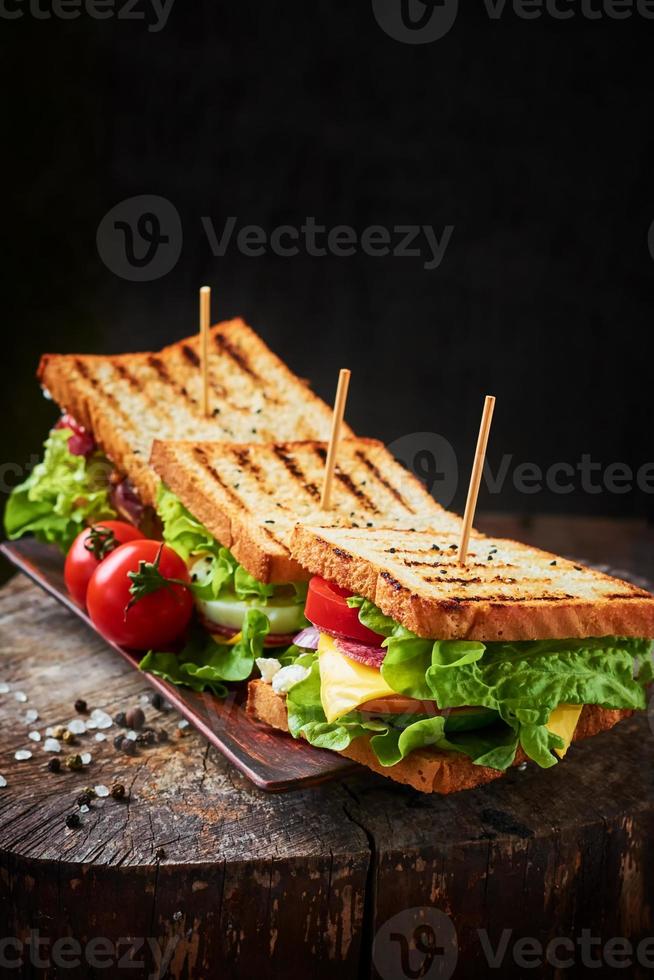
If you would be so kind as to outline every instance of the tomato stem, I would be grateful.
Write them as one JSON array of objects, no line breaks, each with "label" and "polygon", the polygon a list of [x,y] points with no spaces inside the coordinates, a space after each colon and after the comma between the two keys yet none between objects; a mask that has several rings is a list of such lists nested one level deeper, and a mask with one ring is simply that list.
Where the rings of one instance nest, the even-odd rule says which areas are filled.
[{"label": "tomato stem", "polygon": [[110,529],[101,525],[93,525],[90,529],[88,537],[84,543],[84,548],[94,556],[98,561],[102,561],[120,545],[113,531]]},{"label": "tomato stem", "polygon": [[[166,578],[159,569],[164,544],[162,543],[155,558],[154,562],[148,562],[144,560],[139,561],[138,572],[129,571],[127,574],[132,583],[129,590],[132,597],[125,610],[125,620],[131,608],[139,601],[146,596],[154,593],[165,587],[172,591],[171,586],[176,585],[189,589],[189,583],[177,578]],[[182,601],[177,596],[178,602]]]}]

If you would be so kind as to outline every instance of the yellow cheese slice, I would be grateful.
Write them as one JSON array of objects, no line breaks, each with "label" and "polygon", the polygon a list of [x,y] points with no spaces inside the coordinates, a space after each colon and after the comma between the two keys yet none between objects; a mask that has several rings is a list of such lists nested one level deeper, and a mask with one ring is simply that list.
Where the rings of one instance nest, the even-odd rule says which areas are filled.
[{"label": "yellow cheese slice", "polygon": [[554,750],[560,758],[564,757],[571,743],[583,706],[577,705],[562,704],[552,711],[546,726],[548,730],[554,734],[559,736],[564,740],[565,744],[563,748]]},{"label": "yellow cheese slice", "polygon": [[242,638],[242,632],[239,632],[227,640],[223,634],[211,634],[216,643],[223,645],[236,645]]},{"label": "yellow cheese slice", "polygon": [[339,652],[332,637],[321,633],[318,647],[321,684],[321,702],[328,722],[334,721],[368,701],[396,693],[384,680],[379,670],[351,660]]}]

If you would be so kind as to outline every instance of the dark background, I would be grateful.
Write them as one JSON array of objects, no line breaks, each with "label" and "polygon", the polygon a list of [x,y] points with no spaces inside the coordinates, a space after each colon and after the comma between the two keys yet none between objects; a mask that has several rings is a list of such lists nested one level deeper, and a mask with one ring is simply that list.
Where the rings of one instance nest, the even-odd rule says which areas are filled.
[{"label": "dark background", "polygon": [[[354,372],[347,417],[358,432],[391,441],[414,431],[435,430],[451,440],[467,477],[484,393],[498,396],[489,459],[495,470],[504,452],[518,461],[577,463],[584,452],[604,466],[619,460],[635,468],[652,458],[650,387],[653,264],[646,238],[654,214],[651,56],[654,20],[522,20],[507,9],[499,21],[490,20],[481,3],[462,9],[449,35],[430,45],[405,45],[387,36],[375,22],[369,0],[272,3],[177,0],[165,30],[151,34],[143,21],[0,20],[3,98],[3,353],[0,460],[24,464],[39,448],[55,410],[41,398],[33,374],[41,351],[115,352],[159,347],[196,329],[198,286],[207,281],[214,287],[214,319],[242,315],[290,365],[331,401],[338,367],[348,364]],[[326,226],[410,223],[456,226],[440,268],[425,272],[420,258],[245,257],[232,245],[224,258],[213,258],[199,220],[204,214],[221,226],[229,214],[270,229],[281,223],[300,225],[309,214]],[[140,194],[162,194],[179,209],[185,234],[182,256],[172,273],[152,283],[130,283],[108,271],[96,251],[96,231],[103,214],[123,199]],[[480,507],[496,510],[652,516],[652,494],[518,494],[508,478],[501,495],[481,494]],[[461,510],[466,490],[461,482],[454,504]]]}]

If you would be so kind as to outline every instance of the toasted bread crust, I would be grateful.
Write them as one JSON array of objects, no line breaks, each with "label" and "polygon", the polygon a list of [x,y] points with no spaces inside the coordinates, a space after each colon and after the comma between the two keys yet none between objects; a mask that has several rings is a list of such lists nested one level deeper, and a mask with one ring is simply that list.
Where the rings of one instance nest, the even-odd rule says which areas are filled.
[{"label": "toasted bread crust", "polygon": [[328,520],[334,526],[371,527],[395,523],[398,527],[429,524],[458,529],[460,520],[439,506],[410,472],[403,468],[378,440],[348,438],[340,441],[331,511],[320,510],[320,496],[327,446],[325,442],[300,441],[259,444],[172,442],[155,441],[150,461],[153,468],[186,506],[253,576],[264,582],[306,581],[311,574],[289,554],[289,545],[296,521]]},{"label": "toasted bread crust", "polygon": [[468,564],[464,567],[457,560],[458,536],[447,530],[432,533],[374,529],[366,534],[358,530],[339,532],[327,527],[296,526],[291,541],[291,555],[308,569],[374,602],[382,611],[418,635],[426,638],[512,641],[598,637],[612,635],[627,637],[654,637],[654,596],[642,589],[548,553],[515,542],[472,534]]},{"label": "toasted bread crust", "polygon": [[[340,754],[361,764],[381,775],[425,793],[438,793],[444,795],[481,786],[502,777],[505,773],[492,769],[475,765],[468,757],[463,754],[425,749],[413,751],[408,757],[392,767],[384,767],[379,763],[370,746],[368,738],[364,736],[352,742],[350,746]],[[274,693],[271,686],[260,680],[253,680],[248,687],[247,710],[253,717],[281,731],[288,732],[286,705],[285,698]],[[585,705],[575,732],[573,741],[578,741],[610,729],[622,720],[634,714],[631,710],[611,710],[592,705]],[[518,765],[527,759],[520,749],[513,764]]]},{"label": "toasted bread crust", "polygon": [[[195,335],[158,351],[112,356],[43,354],[37,377],[56,402],[92,432],[100,447],[121,473],[129,477],[146,504],[154,504],[159,480],[148,463],[153,438],[244,441],[266,441],[277,438],[328,439],[331,425],[331,409],[267,347],[257,334],[239,318],[211,327],[209,365],[212,418],[205,418],[202,409],[199,337]],[[346,426],[344,435],[352,434]]]}]

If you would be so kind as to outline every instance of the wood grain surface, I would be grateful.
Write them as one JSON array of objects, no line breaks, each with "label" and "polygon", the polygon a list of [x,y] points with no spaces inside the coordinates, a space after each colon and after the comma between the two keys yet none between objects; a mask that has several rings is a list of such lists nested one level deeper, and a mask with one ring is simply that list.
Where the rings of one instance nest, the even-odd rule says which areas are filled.
[{"label": "wood grain surface", "polygon": [[[616,940],[623,938],[635,945],[654,934],[654,832],[653,737],[646,715],[621,724],[614,731],[573,747],[564,763],[545,773],[531,766],[485,788],[447,798],[424,796],[362,771],[341,781],[274,796],[257,789],[191,728],[177,736],[179,715],[146,709],[147,723],[168,730],[170,740],[129,757],[113,748],[114,725],[100,744],[87,734],[72,751],[91,751],[94,760],[84,772],[48,773],[42,746],[27,739],[27,730],[64,723],[75,716],[73,702],[80,697],[112,714],[136,705],[146,687],[142,677],[117,658],[91,631],[25,579],[17,576],[0,593],[0,679],[13,689],[0,697],[0,772],[9,784],[0,791],[0,962],[0,976],[37,978],[156,977],[186,978],[299,976],[353,978],[609,975]],[[520,942],[530,938],[543,944],[557,937],[573,944],[574,954],[557,947],[559,958],[574,957],[575,968],[524,968]],[[76,831],[65,827],[65,816],[76,811],[76,799],[85,786],[117,782],[127,787],[128,801],[96,800]],[[445,932],[434,927],[439,952],[429,972],[416,973],[426,954],[401,957],[435,909],[442,913]],[[652,943],[620,974],[638,977],[651,973]],[[605,969],[583,965],[584,935],[595,941],[588,955]],[[26,945],[32,930],[42,942],[36,959]],[[13,755],[21,747],[33,750],[33,759],[17,763]],[[24,724],[24,712],[33,707],[41,715],[35,725]],[[498,967],[488,964],[492,952],[507,943]],[[62,967],[64,940],[77,944]],[[16,702],[16,690],[25,691],[29,702]],[[21,956],[21,969],[5,966]]]}]

